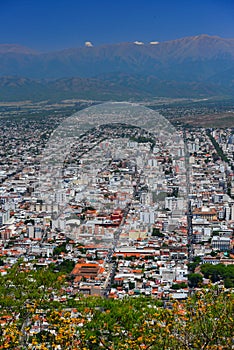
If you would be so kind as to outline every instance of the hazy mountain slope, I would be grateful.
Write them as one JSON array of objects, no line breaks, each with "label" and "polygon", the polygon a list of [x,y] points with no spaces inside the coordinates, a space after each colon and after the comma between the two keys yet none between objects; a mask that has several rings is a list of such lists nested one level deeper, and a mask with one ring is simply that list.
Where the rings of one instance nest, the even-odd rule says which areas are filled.
[{"label": "hazy mountain slope", "polygon": [[[122,73],[110,75],[107,74],[99,78],[64,78],[51,81],[38,81],[26,78],[8,77],[0,77],[0,101],[11,101],[24,100],[28,99],[37,101],[42,100],[60,100],[70,98],[104,100],[139,100],[157,97],[200,97],[218,96],[230,95],[230,88],[222,87],[218,84],[211,83],[209,84],[197,82],[187,82],[163,81],[151,76],[129,75]],[[234,91],[233,87],[231,91]]]},{"label": "hazy mountain slope", "polygon": [[43,98],[73,97],[104,99],[144,98],[157,96],[180,97],[197,97],[217,95],[232,95],[234,90],[234,39],[225,39],[214,36],[200,35],[161,43],[154,45],[137,45],[133,43],[126,43],[111,45],[105,45],[97,47],[83,47],[53,52],[39,53],[18,45],[0,45],[0,89],[0,99],[27,98],[39,99]]},{"label": "hazy mountain slope", "polygon": [[11,50],[10,45],[0,45],[0,75],[16,75],[34,78],[49,78],[72,77],[76,76],[85,77],[90,77],[105,73],[122,72],[130,74],[136,74],[153,75],[157,76],[161,79],[175,79],[191,81],[191,72],[193,80],[202,81],[228,68],[234,67],[234,39],[226,39],[204,35],[190,37],[160,43],[156,45],[138,45],[131,43],[126,43],[111,45],[107,45],[96,47],[83,47],[47,53],[34,53],[29,49],[17,47],[14,45]]}]

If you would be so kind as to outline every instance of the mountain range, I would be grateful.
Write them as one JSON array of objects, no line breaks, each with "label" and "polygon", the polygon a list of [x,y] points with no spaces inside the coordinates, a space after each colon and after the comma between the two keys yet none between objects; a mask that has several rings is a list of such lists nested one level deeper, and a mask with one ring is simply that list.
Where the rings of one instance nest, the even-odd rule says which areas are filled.
[{"label": "mountain range", "polygon": [[124,43],[91,47],[81,47],[52,52],[40,53],[19,45],[0,44],[0,100],[23,99],[66,98],[92,98],[104,100],[109,99],[134,99],[166,96],[167,97],[185,97],[232,96],[234,91],[234,39],[226,39],[215,36],[209,36],[204,34],[160,43],[143,44],[138,42],[134,43]]}]

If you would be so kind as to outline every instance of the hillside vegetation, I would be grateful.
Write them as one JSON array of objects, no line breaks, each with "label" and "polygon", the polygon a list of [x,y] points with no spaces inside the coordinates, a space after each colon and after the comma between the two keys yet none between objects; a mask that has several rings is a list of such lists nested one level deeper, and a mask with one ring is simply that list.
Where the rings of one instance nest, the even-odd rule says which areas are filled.
[{"label": "hillside vegetation", "polygon": [[85,297],[73,292],[69,293],[70,277],[60,272],[54,272],[54,267],[47,269],[42,268],[34,270],[29,269],[25,263],[19,262],[6,275],[0,277],[0,314],[1,326],[0,349],[111,349],[150,349],[154,350],[171,349],[185,350],[198,349],[233,349],[233,315],[234,295],[226,291],[212,288],[208,290],[202,289],[185,301],[181,302],[166,300],[159,300],[146,297],[127,298],[123,300],[115,300],[96,297]]}]

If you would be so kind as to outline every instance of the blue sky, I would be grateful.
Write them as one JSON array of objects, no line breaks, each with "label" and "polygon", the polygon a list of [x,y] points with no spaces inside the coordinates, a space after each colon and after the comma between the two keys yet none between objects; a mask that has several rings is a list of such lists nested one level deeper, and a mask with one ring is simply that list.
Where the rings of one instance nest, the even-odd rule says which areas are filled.
[{"label": "blue sky", "polygon": [[228,38],[234,38],[234,0],[189,0],[185,1],[167,0],[163,1],[151,0],[0,0],[0,43],[17,43],[41,51],[54,50],[85,45],[84,41],[90,41],[95,45],[120,42],[139,41],[147,42],[154,41],[163,41],[200,34],[216,35]]}]

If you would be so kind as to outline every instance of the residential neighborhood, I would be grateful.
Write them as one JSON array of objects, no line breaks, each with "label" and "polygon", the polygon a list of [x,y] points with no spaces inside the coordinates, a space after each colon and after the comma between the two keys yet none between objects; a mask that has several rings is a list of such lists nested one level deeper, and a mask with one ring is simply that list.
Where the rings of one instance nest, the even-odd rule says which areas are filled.
[{"label": "residential neighborhood", "polygon": [[[21,257],[33,270],[37,266],[57,266],[67,260],[74,264],[69,291],[78,292],[87,295],[100,295],[110,298],[124,298],[125,296],[150,295],[160,299],[187,299],[191,285],[188,278],[191,264],[195,258],[199,259],[195,272],[200,273],[200,266],[205,263],[229,265],[234,263],[233,239],[234,217],[234,180],[233,165],[234,138],[232,129],[195,129],[178,130],[178,142],[171,147],[165,142],[143,130],[130,127],[121,123],[99,127],[83,135],[72,148],[64,163],[62,188],[55,189],[52,202],[43,201],[38,190],[38,180],[40,176],[41,151],[45,145],[43,138],[45,131],[43,125],[40,129],[32,124],[22,135],[13,128],[14,122],[7,121],[10,127],[1,129],[2,136],[1,153],[1,183],[0,194],[1,206],[0,217],[1,257],[2,261],[1,274],[6,274],[13,264]],[[210,283],[204,277],[202,283]],[[47,124],[53,123],[49,119]]]}]

